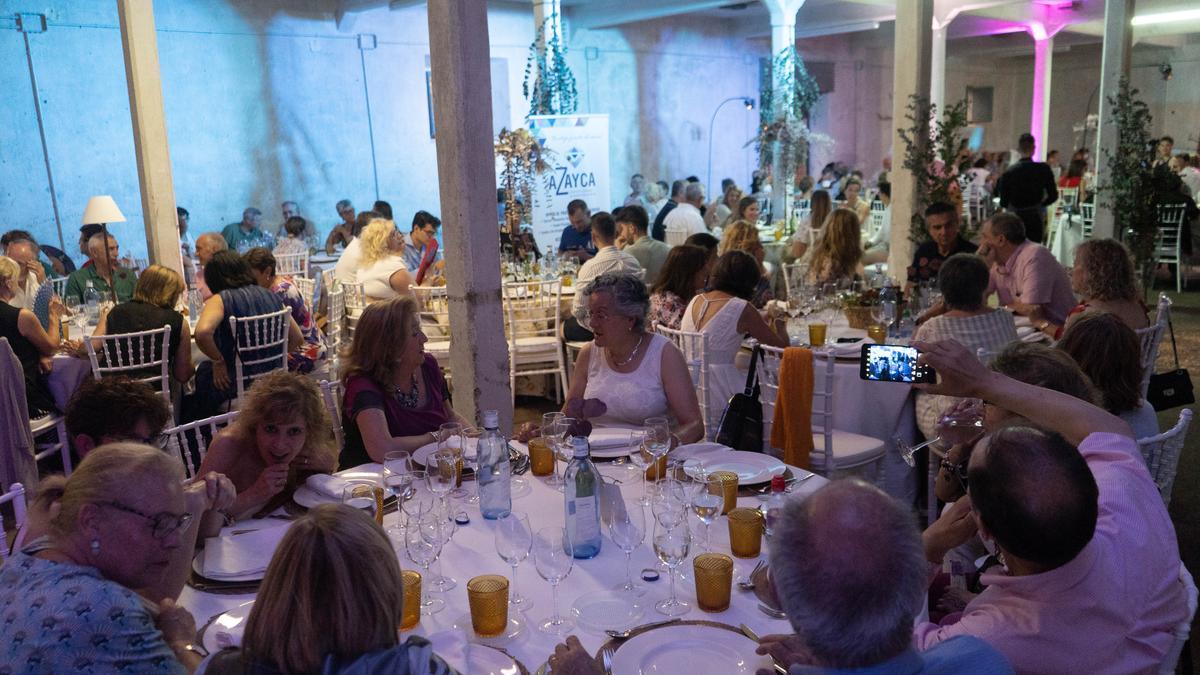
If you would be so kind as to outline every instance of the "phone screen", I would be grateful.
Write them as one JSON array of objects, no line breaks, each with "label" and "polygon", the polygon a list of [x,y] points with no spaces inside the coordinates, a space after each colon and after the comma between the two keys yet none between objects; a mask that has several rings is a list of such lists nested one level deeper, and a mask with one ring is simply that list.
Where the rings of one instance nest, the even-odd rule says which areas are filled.
[{"label": "phone screen", "polygon": [[902,383],[925,382],[932,383],[937,381],[933,369],[917,365],[918,350],[913,347],[895,345],[863,344],[860,371],[860,377],[865,380]]}]

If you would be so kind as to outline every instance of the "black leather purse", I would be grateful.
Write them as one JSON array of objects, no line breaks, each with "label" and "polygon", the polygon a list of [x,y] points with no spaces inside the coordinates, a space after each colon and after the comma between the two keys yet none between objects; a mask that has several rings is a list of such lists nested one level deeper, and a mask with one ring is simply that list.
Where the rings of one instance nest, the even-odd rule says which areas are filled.
[{"label": "black leather purse", "polygon": [[1164,373],[1158,373],[1151,375],[1146,398],[1156,411],[1161,411],[1185,405],[1193,404],[1195,400],[1193,388],[1189,373],[1186,369],[1180,368],[1172,322],[1168,318],[1168,327],[1171,340],[1175,369]]},{"label": "black leather purse", "polygon": [[749,452],[763,452],[763,414],[756,371],[757,362],[762,351],[760,346],[756,345],[753,350],[744,391],[733,395],[727,404],[721,418],[716,436],[716,442],[734,449]]}]

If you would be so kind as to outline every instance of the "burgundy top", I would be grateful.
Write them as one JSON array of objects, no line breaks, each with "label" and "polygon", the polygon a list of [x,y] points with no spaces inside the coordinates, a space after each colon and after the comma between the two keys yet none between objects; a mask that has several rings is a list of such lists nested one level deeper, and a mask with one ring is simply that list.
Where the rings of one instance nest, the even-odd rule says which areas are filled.
[{"label": "burgundy top", "polygon": [[385,388],[366,375],[355,375],[346,379],[343,403],[343,427],[345,443],[339,458],[339,467],[345,469],[373,462],[365,448],[361,433],[356,422],[356,416],[364,410],[379,409],[384,411],[390,434],[394,437],[415,436],[435,431],[444,423],[451,421],[447,415],[445,403],[449,398],[444,378],[436,359],[427,353],[419,371],[424,380],[427,398],[423,405],[413,408],[403,407],[392,392],[391,387]]}]

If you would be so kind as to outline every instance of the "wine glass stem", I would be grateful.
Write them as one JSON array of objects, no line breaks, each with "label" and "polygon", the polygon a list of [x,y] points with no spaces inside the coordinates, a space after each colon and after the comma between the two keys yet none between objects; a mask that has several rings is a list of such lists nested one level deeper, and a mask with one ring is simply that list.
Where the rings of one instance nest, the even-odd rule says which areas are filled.
[{"label": "wine glass stem", "polygon": [[669,572],[669,580],[670,590],[668,606],[672,606],[676,604],[675,583],[675,566],[669,564],[668,568]]},{"label": "wine glass stem", "polygon": [[517,571],[519,563],[519,561],[510,565],[512,569],[512,597],[518,598],[520,597],[518,585]]},{"label": "wine glass stem", "polygon": [[551,623],[558,626],[562,621],[558,611],[557,596],[557,583],[552,583],[552,610]]},{"label": "wine glass stem", "polygon": [[631,555],[632,551],[625,551],[626,588],[634,589],[634,584],[632,576],[631,565]]},{"label": "wine glass stem", "polygon": [[704,547],[705,551],[710,551],[710,523],[706,522],[704,524]]}]

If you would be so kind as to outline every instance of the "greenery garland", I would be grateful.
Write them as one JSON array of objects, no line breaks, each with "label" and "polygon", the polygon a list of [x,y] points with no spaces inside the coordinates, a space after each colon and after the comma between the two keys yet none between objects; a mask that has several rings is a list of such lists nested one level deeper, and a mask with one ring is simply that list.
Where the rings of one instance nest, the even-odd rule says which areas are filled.
[{"label": "greenery garland", "polygon": [[1108,97],[1117,136],[1117,145],[1115,153],[1104,152],[1109,174],[1108,182],[1097,187],[1103,205],[1112,210],[1118,235],[1122,237],[1131,250],[1141,272],[1145,275],[1152,271],[1155,254],[1155,240],[1158,229],[1157,209],[1155,203],[1151,166],[1154,156],[1154,144],[1149,131],[1152,123],[1152,116],[1146,103],[1138,98],[1139,90],[1131,88],[1128,77],[1121,77],[1116,97]]},{"label": "greenery garland", "polygon": [[534,40],[530,46],[522,88],[523,94],[530,104],[530,109],[526,119],[535,115],[558,115],[575,113],[578,107],[578,96],[575,79],[565,59],[566,50],[558,31],[558,16],[556,12],[539,26]]},{"label": "greenery garland", "polygon": [[[806,122],[812,108],[820,97],[818,83],[808,72],[794,45],[780,51],[773,59],[771,72],[762,74],[760,94],[760,122],[757,135],[745,145],[753,144],[758,155],[760,170],[773,166],[777,151],[782,162],[781,168],[785,175],[793,175],[796,168],[806,164],[811,142],[832,143],[832,138],[810,132]],[[774,73],[781,73],[777,84]]]},{"label": "greenery garland", "polygon": [[517,233],[522,223],[527,222],[532,202],[532,194],[537,175],[549,169],[548,159],[554,154],[548,150],[525,128],[520,128],[510,131],[506,128],[502,128],[495,144],[495,154],[503,161],[503,169],[499,177],[505,191],[505,227],[511,233]]},{"label": "greenery garland", "polygon": [[915,196],[910,224],[909,239],[915,243],[923,243],[928,237],[923,213],[930,204],[940,201],[954,203],[952,187],[957,181],[957,161],[967,142],[963,133],[967,125],[967,105],[964,99],[947,107],[938,119],[936,107],[926,96],[910,95],[906,115],[909,127],[897,129],[905,148],[903,167],[913,174]]}]

